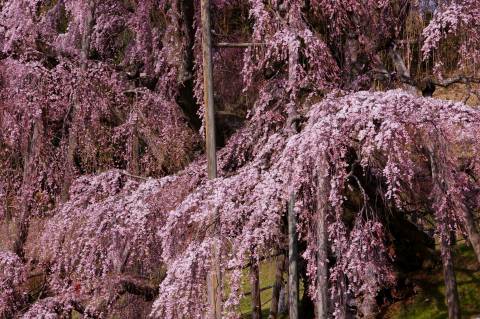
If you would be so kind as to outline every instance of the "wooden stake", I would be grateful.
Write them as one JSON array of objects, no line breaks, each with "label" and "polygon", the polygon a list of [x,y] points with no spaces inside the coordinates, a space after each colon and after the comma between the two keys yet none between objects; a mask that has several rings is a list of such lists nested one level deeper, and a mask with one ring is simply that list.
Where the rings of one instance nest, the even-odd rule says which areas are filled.
[{"label": "wooden stake", "polygon": [[[201,16],[202,38],[203,71],[204,87],[204,103],[206,108],[205,117],[205,125],[206,131],[205,135],[206,141],[207,167],[209,179],[214,179],[217,175],[216,153],[214,108],[213,91],[213,69],[212,64],[211,41],[210,10],[210,0],[201,0]],[[209,319],[220,319],[222,306],[221,303],[221,289],[219,284],[221,277],[219,263],[219,254],[218,247],[212,247],[213,252],[212,269],[209,274],[207,280],[208,300],[210,305],[209,314]],[[213,231],[216,232],[215,228]]]},{"label": "wooden stake", "polygon": [[252,265],[250,270],[251,288],[251,298],[252,314],[251,318],[254,319],[260,319],[262,318],[261,307],[260,286],[259,277],[259,266],[257,262],[253,260],[252,261]]},{"label": "wooden stake", "polygon": [[328,208],[329,185],[328,174],[328,163],[323,157],[318,164],[319,172],[317,190],[317,212],[318,216],[316,232],[317,232],[317,244],[318,248],[317,257],[317,299],[315,305],[317,319],[328,319],[328,245],[326,223],[326,219]]},{"label": "wooden stake", "polygon": [[281,289],[283,285],[283,273],[285,269],[285,259],[284,255],[279,255],[276,261],[276,265],[275,280],[272,291],[272,298],[269,315],[268,319],[277,319],[278,317],[279,304]]},{"label": "wooden stake", "polygon": [[[298,242],[296,229],[297,227],[297,217],[294,210],[295,204],[295,192],[290,193],[290,199],[288,205],[288,238],[289,244],[288,259],[289,263],[288,282],[289,319],[298,319],[299,288],[298,275]],[[293,45],[289,45],[289,70],[288,72],[289,82],[292,83],[296,81],[296,66],[299,58],[297,49]],[[296,134],[297,132],[296,122],[297,114],[294,101],[289,103],[288,110],[288,117],[287,124],[290,135]],[[293,98],[292,93],[290,91],[291,99]]]},{"label": "wooden stake", "polygon": [[[448,311],[448,319],[460,319],[461,317],[459,297],[457,289],[456,275],[455,275],[452,252],[452,247],[447,234],[447,230],[444,230],[440,235],[440,242],[441,254],[443,266],[443,270],[445,285],[445,292]],[[445,226],[441,226],[445,228]]]},{"label": "wooden stake", "polygon": [[[440,220],[440,241],[441,257],[443,266],[443,270],[445,285],[445,292],[448,311],[448,319],[461,319],[461,314],[460,305],[456,279],[454,268],[451,243],[449,239],[449,233],[446,220]],[[433,147],[429,147],[431,171],[434,187],[437,187],[439,191],[446,193],[445,182],[442,178],[442,168],[438,166],[437,162],[435,158],[436,151]]]},{"label": "wooden stake", "polygon": [[296,230],[297,222],[297,217],[294,211],[295,199],[295,194],[292,192],[288,207],[288,227],[289,249],[289,267],[288,286],[289,308],[289,319],[298,319],[298,303],[299,297],[298,290],[299,286],[298,277],[298,247]]}]

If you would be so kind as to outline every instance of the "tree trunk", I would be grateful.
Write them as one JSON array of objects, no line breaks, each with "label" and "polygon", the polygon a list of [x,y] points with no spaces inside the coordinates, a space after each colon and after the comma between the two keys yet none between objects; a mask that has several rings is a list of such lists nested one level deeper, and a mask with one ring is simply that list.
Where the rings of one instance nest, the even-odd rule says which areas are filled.
[{"label": "tree trunk", "polygon": [[467,232],[469,241],[471,243],[479,264],[480,264],[480,237],[475,221],[473,214],[469,207],[466,207],[462,209],[465,223],[465,228]]},{"label": "tree trunk", "polygon": [[280,295],[283,285],[283,273],[285,269],[285,258],[282,254],[277,257],[276,264],[275,281],[272,290],[272,297],[269,315],[268,319],[277,319],[279,312],[279,307]]},{"label": "tree trunk", "polygon": [[88,11],[84,21],[85,27],[85,31],[82,36],[81,45],[81,64],[82,70],[86,70],[86,63],[88,59],[90,50],[91,37],[91,33],[93,28],[94,18],[96,7],[95,0],[88,1],[89,11]]},{"label": "tree trunk", "polygon": [[[74,157],[78,142],[77,132],[75,126],[78,101],[76,95],[74,95],[70,112],[71,120],[68,138],[68,145],[65,163],[64,179],[61,187],[60,202],[66,202],[69,198],[69,190],[74,178]],[[90,9],[84,20],[85,27],[85,31],[82,36],[81,47],[81,68],[83,72],[87,69],[87,62],[90,49],[91,34],[93,27],[95,8],[95,2],[91,1],[89,3]]]},{"label": "tree trunk", "polygon": [[[287,315],[288,311],[288,287],[285,283],[285,285],[282,285],[280,293],[278,308],[278,317],[280,317],[283,315]],[[288,262],[288,260],[286,257],[286,262]]]},{"label": "tree trunk", "polygon": [[[440,216],[437,221],[440,235],[440,245],[445,285],[445,290],[449,319],[460,319],[460,307],[455,274],[452,255],[450,237],[450,232],[448,228],[448,220],[444,217]],[[447,181],[442,178],[442,166],[439,167],[436,160],[436,150],[430,147],[429,149],[431,169],[434,191],[435,191],[445,196],[448,189]]]},{"label": "tree trunk", "polygon": [[72,118],[68,138],[68,145],[66,158],[65,165],[66,165],[64,173],[64,177],[61,190],[60,199],[61,202],[66,202],[69,198],[69,191],[71,184],[73,180],[74,172],[74,157],[77,145],[77,134],[75,126],[74,128],[75,123],[75,119],[76,107],[75,105],[77,102],[75,98],[72,105],[71,114],[72,112]]},{"label": "tree trunk", "polygon": [[299,286],[298,275],[298,246],[296,229],[297,223],[297,218],[296,214],[294,210],[295,200],[295,194],[292,192],[288,207],[288,227],[289,249],[289,266],[288,287],[288,291],[289,299],[288,297],[289,309],[289,319],[298,319],[298,303],[299,297],[298,290]]},{"label": "tree trunk", "polygon": [[250,271],[251,289],[251,293],[252,303],[251,301],[252,309],[252,319],[262,319],[261,304],[260,292],[259,271],[259,266],[257,262],[253,260],[252,261],[252,265]]},{"label": "tree trunk", "polygon": [[24,246],[28,236],[30,223],[31,211],[31,202],[34,198],[32,181],[35,180],[35,174],[36,166],[35,161],[38,155],[41,136],[43,133],[43,124],[41,116],[34,120],[32,130],[28,142],[27,147],[24,151],[24,161],[22,187],[22,201],[21,213],[16,222],[16,237],[13,244],[13,251],[23,260],[25,260],[25,255]]},{"label": "tree trunk", "polygon": [[218,247],[212,247],[212,267],[207,277],[207,290],[208,300],[210,305],[209,314],[208,318],[213,319],[221,319],[221,295],[220,276],[221,276],[219,264],[219,252]]},{"label": "tree trunk", "polygon": [[[290,195],[290,199],[288,205],[288,230],[289,250],[288,259],[289,263],[288,282],[288,289],[289,319],[298,319],[298,310],[299,297],[298,290],[299,286],[298,275],[298,244],[296,228],[297,228],[297,217],[294,210],[295,204],[295,194],[293,191]],[[299,55],[298,50],[292,42],[288,49],[289,58],[288,73],[288,78],[289,86],[293,87],[294,83],[297,81],[296,74],[296,67],[298,63]],[[298,116],[295,105],[295,92],[288,92],[290,95],[290,101],[288,104],[288,111],[287,128],[289,131],[290,135],[297,134],[297,123],[296,123]]]},{"label": "tree trunk", "polygon": [[329,204],[328,206],[329,189],[328,168],[328,164],[323,157],[319,164],[319,170],[317,194],[317,226],[316,230],[317,234],[317,246],[318,250],[317,257],[317,299],[315,303],[316,315],[317,319],[328,319],[328,245],[328,240],[326,224],[326,220]]},{"label": "tree trunk", "polygon": [[404,84],[404,89],[413,94],[417,95],[417,89],[413,84],[411,78],[410,72],[407,68],[405,64],[402,56],[398,50],[398,48],[394,42],[389,50],[389,54],[391,58],[396,71],[399,78]]},{"label": "tree trunk", "polygon": [[[210,6],[210,0],[201,0],[201,16],[202,38],[203,70],[204,98],[204,103],[206,108],[205,117],[205,124],[206,132],[205,137],[206,141],[207,167],[209,179],[215,179],[217,174],[216,154],[214,106],[213,93],[213,72],[211,46]],[[219,247],[212,247],[213,254],[212,268],[208,276],[207,282],[208,298],[210,306],[209,315],[209,319],[220,319],[222,306],[221,303],[221,287],[220,283],[221,277],[219,255],[220,257]],[[218,235],[216,229],[214,229],[214,236]],[[215,211],[214,217],[216,220],[217,214]]]},{"label": "tree trunk", "polygon": [[135,175],[139,175],[139,138],[138,134],[137,125],[138,120],[137,119],[133,125],[135,125],[134,126],[131,137],[130,144],[129,168],[130,172]]},{"label": "tree trunk", "polygon": [[440,235],[441,239],[441,253],[443,266],[443,270],[445,283],[445,288],[446,298],[448,309],[448,319],[461,319],[459,298],[457,290],[457,286],[452,256],[451,246],[450,242],[448,238],[448,232],[445,231]]}]

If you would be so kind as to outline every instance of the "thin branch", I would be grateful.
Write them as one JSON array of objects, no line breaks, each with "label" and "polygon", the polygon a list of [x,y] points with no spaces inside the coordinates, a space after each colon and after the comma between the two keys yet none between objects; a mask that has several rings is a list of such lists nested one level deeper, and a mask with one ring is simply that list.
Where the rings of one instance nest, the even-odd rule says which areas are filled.
[{"label": "thin branch", "polygon": [[232,43],[224,42],[220,42],[216,44],[215,43],[214,47],[221,48],[245,48],[262,46],[266,46],[268,44],[266,43],[247,42],[239,43]]},{"label": "thin branch", "polygon": [[[265,286],[267,287],[260,288],[260,292],[262,292],[273,288],[273,286],[271,285],[269,286]],[[244,293],[244,296],[248,296],[251,295],[251,291]]]},{"label": "thin branch", "polygon": [[462,76],[457,76],[459,77],[450,78],[437,81],[432,81],[433,84],[437,86],[443,87],[447,87],[454,84],[458,83],[462,84],[479,83],[480,83],[480,79],[478,78]]},{"label": "thin branch", "polygon": [[120,174],[125,175],[125,176],[133,178],[138,179],[145,181],[148,181],[149,179],[149,178],[141,176],[131,174],[124,170],[120,170]]},{"label": "thin branch", "polygon": [[118,284],[120,287],[120,291],[117,293],[122,294],[129,293],[134,295],[141,296],[146,301],[152,301],[155,299],[159,292],[158,288],[150,284],[137,279],[132,277],[122,277],[118,279]]},{"label": "thin branch", "polygon": [[[249,268],[253,265],[252,264],[250,261],[249,263],[239,267],[232,267],[226,268],[226,271],[231,271],[237,269],[244,269]],[[266,256],[262,256],[264,257],[258,259],[259,262],[272,258],[277,257],[284,254],[284,252],[280,252],[278,253]]]}]

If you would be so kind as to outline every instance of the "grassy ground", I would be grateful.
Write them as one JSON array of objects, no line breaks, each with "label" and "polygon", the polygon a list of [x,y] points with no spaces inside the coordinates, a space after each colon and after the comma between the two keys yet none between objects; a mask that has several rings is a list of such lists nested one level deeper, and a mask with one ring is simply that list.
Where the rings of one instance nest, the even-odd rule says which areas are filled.
[{"label": "grassy ground", "polygon": [[[263,262],[260,266],[260,287],[261,293],[262,313],[264,318],[268,317],[271,302],[272,292],[272,286],[274,282],[275,278],[275,260]],[[242,314],[242,318],[251,318],[251,296],[247,295],[241,300],[240,309]],[[245,271],[244,275],[245,277],[243,289],[247,293],[251,291],[251,287],[250,282],[248,276],[248,271]]]},{"label": "grassy ground", "polygon": [[[272,287],[274,283],[275,277],[275,259],[268,261],[261,264],[260,269],[260,288],[261,292],[262,314],[262,318],[268,318],[271,303],[272,293]],[[251,318],[251,295],[246,295],[241,301],[240,305],[240,309],[243,319]],[[251,291],[251,287],[248,275],[247,269],[244,274],[245,278],[244,282],[243,289],[247,294]],[[304,285],[300,284],[300,298],[303,294],[303,286]],[[284,281],[286,281],[286,278],[284,274]],[[279,319],[289,318],[288,317],[281,318]]]},{"label": "grassy ground", "polygon": [[[443,276],[441,266],[430,272],[420,272],[413,274],[411,278],[417,287],[417,294],[409,299],[392,304],[386,310],[379,318],[398,319],[442,319],[447,318],[447,309],[445,303]],[[480,318],[480,267],[471,249],[463,245],[457,248],[455,255],[456,273],[462,313],[462,318]],[[272,289],[270,288],[273,284],[275,271],[275,261],[269,261],[261,265],[260,270],[260,282],[263,289],[261,296],[263,318],[267,318],[270,305]],[[248,295],[241,300],[241,306],[242,318],[250,318],[251,313],[250,296]],[[250,292],[250,285],[246,271],[244,291]]]},{"label": "grassy ground", "polygon": [[[412,279],[420,288],[419,293],[412,298],[392,305],[386,313],[385,318],[398,319],[442,319],[448,317],[445,301],[443,276],[441,268],[429,273],[417,273]],[[462,313],[462,318],[480,318],[480,267],[477,262],[472,250],[463,245],[457,248],[455,261],[457,282]]]}]

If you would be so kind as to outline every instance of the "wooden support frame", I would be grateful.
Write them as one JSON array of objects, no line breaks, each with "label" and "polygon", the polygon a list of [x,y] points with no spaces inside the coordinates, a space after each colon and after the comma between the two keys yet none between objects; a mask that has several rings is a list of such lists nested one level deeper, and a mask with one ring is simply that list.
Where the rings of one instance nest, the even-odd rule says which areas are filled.
[{"label": "wooden support frame", "polygon": [[[210,12],[210,0],[201,0],[201,19],[202,41],[203,71],[204,96],[205,112],[205,132],[208,178],[214,180],[217,176],[216,144],[215,129],[215,111],[213,93],[213,76],[211,35]],[[222,315],[221,284],[220,260],[219,247],[213,244],[212,251],[212,266],[207,278],[207,291],[209,306],[208,318],[213,319],[221,319]],[[212,233],[213,237],[217,236],[217,227],[216,222]],[[217,219],[217,213],[214,211],[214,219]]]}]

